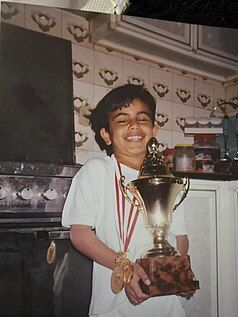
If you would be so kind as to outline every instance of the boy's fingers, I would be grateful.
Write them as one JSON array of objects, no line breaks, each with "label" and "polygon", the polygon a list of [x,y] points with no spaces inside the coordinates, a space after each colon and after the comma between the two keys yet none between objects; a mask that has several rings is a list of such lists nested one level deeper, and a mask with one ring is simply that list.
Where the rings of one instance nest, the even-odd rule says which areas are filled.
[{"label": "boy's fingers", "polygon": [[135,263],[135,266],[136,272],[138,276],[142,281],[145,285],[150,285],[150,283],[151,283],[149,278],[145,271],[144,270],[139,264]]}]

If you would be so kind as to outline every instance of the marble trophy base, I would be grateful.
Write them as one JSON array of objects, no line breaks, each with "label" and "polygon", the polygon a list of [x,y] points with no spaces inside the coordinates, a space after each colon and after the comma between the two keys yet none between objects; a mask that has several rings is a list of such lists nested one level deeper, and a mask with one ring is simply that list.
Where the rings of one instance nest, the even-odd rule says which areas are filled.
[{"label": "marble trophy base", "polygon": [[169,256],[156,256],[143,258],[136,261],[138,263],[142,266],[149,277],[151,281],[151,285],[147,286],[140,280],[140,286],[143,292],[151,297],[156,296],[171,295],[175,294],[177,295],[181,294],[185,295],[186,293],[190,295],[194,293],[199,287],[199,282],[195,280],[195,277],[191,269],[190,258],[188,255],[173,255]]}]

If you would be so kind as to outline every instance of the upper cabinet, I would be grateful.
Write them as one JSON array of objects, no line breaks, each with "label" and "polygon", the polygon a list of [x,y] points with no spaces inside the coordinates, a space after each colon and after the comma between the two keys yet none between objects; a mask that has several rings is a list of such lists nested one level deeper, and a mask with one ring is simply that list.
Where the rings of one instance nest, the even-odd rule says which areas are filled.
[{"label": "upper cabinet", "polygon": [[196,25],[152,19],[126,16],[108,15],[95,15],[91,20],[91,26],[92,32],[91,41],[95,44],[102,45],[132,55],[136,58],[140,58],[185,71],[224,82],[230,82],[238,79],[238,29],[233,29]]}]

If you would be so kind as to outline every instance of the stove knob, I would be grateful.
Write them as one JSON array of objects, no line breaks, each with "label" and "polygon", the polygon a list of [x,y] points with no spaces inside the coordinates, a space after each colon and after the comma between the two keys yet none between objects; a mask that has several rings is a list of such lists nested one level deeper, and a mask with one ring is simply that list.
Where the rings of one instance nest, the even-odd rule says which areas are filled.
[{"label": "stove knob", "polygon": [[56,199],[58,194],[57,195],[57,191],[54,189],[51,188],[47,189],[47,190],[42,193],[44,194],[42,194],[45,199],[50,200],[51,200],[51,201]]},{"label": "stove knob", "polygon": [[5,198],[7,193],[5,189],[2,187],[0,187],[0,200]]},{"label": "stove knob", "polygon": [[23,199],[24,200],[28,200],[32,199],[33,195],[33,193],[32,189],[28,188],[25,188],[23,189],[18,193],[19,197]]}]

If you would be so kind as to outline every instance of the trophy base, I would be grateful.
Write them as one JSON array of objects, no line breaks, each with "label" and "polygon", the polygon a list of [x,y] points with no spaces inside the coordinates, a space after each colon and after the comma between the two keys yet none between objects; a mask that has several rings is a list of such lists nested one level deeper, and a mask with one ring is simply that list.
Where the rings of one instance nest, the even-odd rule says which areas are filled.
[{"label": "trophy base", "polygon": [[157,296],[186,294],[186,293],[190,295],[196,291],[199,287],[199,282],[195,280],[195,277],[191,269],[190,258],[188,255],[173,255],[169,256],[162,256],[150,257],[139,259],[135,262],[142,266],[152,282],[149,286],[145,285],[141,280],[140,282],[140,286],[143,292],[151,297]]}]

